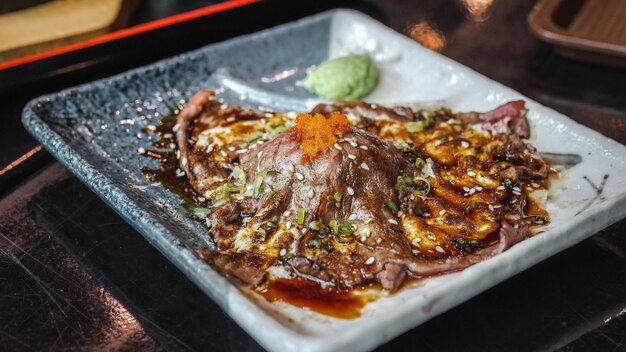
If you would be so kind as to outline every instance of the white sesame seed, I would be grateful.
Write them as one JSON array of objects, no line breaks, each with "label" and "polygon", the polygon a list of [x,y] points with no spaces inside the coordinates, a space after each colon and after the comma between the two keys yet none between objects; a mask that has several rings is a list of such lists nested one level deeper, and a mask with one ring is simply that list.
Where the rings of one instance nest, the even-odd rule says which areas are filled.
[{"label": "white sesame seed", "polygon": [[301,181],[304,180],[304,175],[299,172],[296,172],[295,174],[297,179]]},{"label": "white sesame seed", "polygon": [[435,249],[435,250],[441,253],[445,253],[444,249],[440,246],[436,246]]},{"label": "white sesame seed", "polygon": [[363,234],[360,239],[362,241],[360,242],[365,242],[367,238],[365,234]]},{"label": "white sesame seed", "polygon": [[342,150],[343,148],[337,143],[335,143],[334,146],[334,148],[338,150]]},{"label": "white sesame seed", "polygon": [[353,188],[349,187],[347,187],[347,193],[350,195],[354,195],[355,192],[354,192]]},{"label": "white sesame seed", "polygon": [[471,145],[466,141],[461,141],[461,144],[463,148],[467,148]]},{"label": "white sesame seed", "polygon": [[521,193],[516,191],[511,192],[515,195],[519,196],[520,194],[521,196]]},{"label": "white sesame seed", "polygon": [[532,182],[532,186],[536,188],[539,188],[540,186],[538,183]]},{"label": "white sesame seed", "polygon": [[380,238],[377,238],[376,243],[379,244],[382,242],[382,238],[378,237]]},{"label": "white sesame seed", "polygon": [[307,193],[307,197],[309,198],[313,198],[314,196],[314,190],[312,189]]},{"label": "white sesame seed", "polygon": [[141,147],[137,149],[137,151],[139,154],[143,154],[145,153],[145,149]]},{"label": "white sesame seed", "polygon": [[469,192],[469,188],[465,186],[464,185],[463,189],[465,192]]},{"label": "white sesame seed", "polygon": [[493,205],[489,204],[488,207],[490,211],[494,211],[494,209],[495,209]]},{"label": "white sesame seed", "polygon": [[356,158],[356,156],[352,154],[348,154],[347,157],[350,159],[355,160]]},{"label": "white sesame seed", "polygon": [[440,211],[438,211],[440,212],[437,214],[442,215],[446,214],[446,210],[444,209]]},{"label": "white sesame seed", "polygon": [[179,159],[180,159],[180,150],[176,150],[176,158]]},{"label": "white sesame seed", "polygon": [[417,237],[419,238],[415,238],[411,243],[411,245],[419,247],[420,246],[419,242],[421,242],[421,238]]},{"label": "white sesame seed", "polygon": [[476,175],[477,174],[473,171],[469,171],[468,170],[467,175],[471,177],[475,177]]},{"label": "white sesame seed", "polygon": [[357,215],[354,213],[353,213],[348,217],[348,221],[353,221],[357,219]]},{"label": "white sesame seed", "polygon": [[232,152],[233,152],[237,149],[233,146],[228,146],[228,150]]},{"label": "white sesame seed", "polygon": [[151,131],[155,131],[156,129],[157,128],[153,125],[147,125],[146,128]]},{"label": "white sesame seed", "polygon": [[515,192],[521,192],[521,189],[520,188],[516,186],[517,187],[513,187],[512,190]]},{"label": "white sesame seed", "polygon": [[173,132],[176,132],[180,127],[178,123],[174,125],[172,129]]},{"label": "white sesame seed", "polygon": [[242,154],[247,152],[249,150],[246,148],[242,148],[244,149],[237,150],[236,153],[238,154]]},{"label": "white sesame seed", "polygon": [[375,259],[374,257],[370,257],[365,261],[365,265],[372,265],[374,263]]},{"label": "white sesame seed", "polygon": [[478,191],[482,191],[484,189],[480,186],[475,186],[474,188]]},{"label": "white sesame seed", "polygon": [[227,154],[224,150],[220,150],[220,154],[225,157],[227,156]]},{"label": "white sesame seed", "polygon": [[435,237],[430,233],[428,233],[427,236],[430,240],[435,241],[436,241],[436,237]]},{"label": "white sesame seed", "polygon": [[471,195],[475,193],[476,191],[476,189],[475,188],[471,188],[469,191],[470,196]]},{"label": "white sesame seed", "polygon": [[287,211],[284,211],[282,215],[285,217],[289,217],[291,215],[291,211],[289,210],[285,210]]},{"label": "white sesame seed", "polygon": [[206,198],[201,196],[199,198],[198,196],[198,201],[202,202],[206,201]]},{"label": "white sesame seed", "polygon": [[177,146],[173,143],[170,143],[169,145],[170,149],[175,149],[176,147]]},{"label": "white sesame seed", "polygon": [[262,157],[263,151],[260,151],[257,153],[257,157],[260,158]]},{"label": "white sesame seed", "polygon": [[358,145],[357,143],[353,141],[349,141],[349,143],[351,146],[356,148]]},{"label": "white sesame seed", "polygon": [[497,205],[492,206],[496,209],[500,208],[503,206],[499,204]]},{"label": "white sesame seed", "polygon": [[287,221],[285,224],[286,229],[290,230],[288,229],[290,229],[292,225],[291,221]]},{"label": "white sesame seed", "polygon": [[359,148],[363,150],[368,150],[368,147],[364,145],[359,146]]},{"label": "white sesame seed", "polygon": [[306,234],[309,230],[309,229],[305,227],[306,228],[302,228],[301,232],[304,234]]},{"label": "white sesame seed", "polygon": [[394,219],[389,218],[388,221],[390,223],[396,225],[398,225],[398,222]]},{"label": "white sesame seed", "polygon": [[495,189],[500,191],[502,190],[505,190],[506,187],[502,185],[500,186],[499,186]]},{"label": "white sesame seed", "polygon": [[295,172],[295,168],[293,164],[289,164],[288,166],[288,170],[292,173]]},{"label": "white sesame seed", "polygon": [[245,199],[245,196],[241,195],[240,195],[236,196],[237,201],[238,200],[242,200]]},{"label": "white sesame seed", "polygon": [[404,215],[403,211],[398,211],[397,215],[398,217],[402,217]]},{"label": "white sesame seed", "polygon": [[230,123],[230,122],[234,122],[235,121],[235,117],[231,117],[233,116],[229,117],[225,120]]},{"label": "white sesame seed", "polygon": [[424,212],[423,217],[429,217],[432,215],[429,213],[425,213]]},{"label": "white sesame seed", "polygon": [[361,169],[362,168],[369,171],[370,170],[369,166],[365,163],[361,163],[360,167],[361,165]]},{"label": "white sesame seed", "polygon": [[280,250],[279,255],[281,256],[285,256],[287,252],[285,248],[284,248]]},{"label": "white sesame seed", "polygon": [[408,198],[410,199],[408,200],[415,200],[415,198],[414,194],[411,193]]},{"label": "white sesame seed", "polygon": [[187,159],[185,156],[181,161],[181,165],[184,167],[186,164],[187,166]]}]

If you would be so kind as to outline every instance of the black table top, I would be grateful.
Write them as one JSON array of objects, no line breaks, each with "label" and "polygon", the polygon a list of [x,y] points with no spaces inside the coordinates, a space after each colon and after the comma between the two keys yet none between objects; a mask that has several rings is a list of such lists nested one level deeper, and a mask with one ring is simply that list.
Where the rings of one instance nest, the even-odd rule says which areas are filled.
[{"label": "black table top", "polygon": [[[43,151],[36,151],[0,180],[0,350],[74,350],[81,349],[254,351],[263,350],[192,283],[98,197]],[[622,220],[590,238],[508,280],[382,346],[380,351],[413,350],[526,351],[549,350],[580,351],[626,351],[626,220]],[[352,2],[343,4],[364,10],[400,32],[409,34],[412,25],[424,22],[440,30],[447,41],[442,53],[624,144],[626,141],[626,71],[568,61],[559,57],[550,46],[532,37],[525,20],[534,2],[521,0],[495,1],[447,0],[389,0],[377,2]],[[168,28],[165,34],[181,40],[170,48],[153,49],[154,37],[118,44],[117,58],[102,59],[90,69],[71,75],[46,75],[33,73],[46,64],[32,64],[33,84],[5,90],[0,99],[0,171],[38,145],[26,133],[19,122],[22,106],[34,96],[118,72],[175,53],[293,19],[338,3],[311,6],[289,5],[289,1],[269,1],[255,14],[264,20],[248,21],[204,39],[188,38],[189,29],[208,28],[221,20],[205,18],[187,26]],[[205,1],[167,2],[160,6],[145,1],[133,23],[209,4]],[[141,55],[125,50],[129,45],[140,49]],[[102,52],[82,53],[103,58]]]}]

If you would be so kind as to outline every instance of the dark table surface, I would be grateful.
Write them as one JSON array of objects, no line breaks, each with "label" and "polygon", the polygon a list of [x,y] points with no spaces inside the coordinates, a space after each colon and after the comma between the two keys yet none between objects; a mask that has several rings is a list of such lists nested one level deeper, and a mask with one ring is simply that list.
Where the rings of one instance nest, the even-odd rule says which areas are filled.
[{"label": "dark table surface", "polygon": [[[120,49],[122,61],[99,65],[75,75],[38,75],[34,85],[6,90],[0,99],[0,345],[0,350],[171,350],[252,351],[263,350],[195,286],[120,217],[59,164],[51,160],[24,131],[19,121],[22,105],[34,96],[111,74],[182,51],[298,17],[323,8],[318,5],[309,7],[282,2],[269,2],[264,11],[256,11],[257,21],[248,20],[237,23],[237,30],[227,29],[205,39],[191,38],[187,28],[170,28],[168,33],[181,39],[164,49],[154,50],[155,37],[135,45],[143,54],[140,60]],[[590,238],[512,278],[380,347],[381,351],[411,350],[520,351],[556,350],[573,351],[626,351],[626,220],[622,220]],[[550,46],[532,37],[525,20],[535,1],[515,0],[431,0],[413,1],[389,0],[377,2],[353,2],[355,6],[371,14],[399,32],[410,35],[412,26],[422,22],[440,31],[446,41],[442,53],[620,142],[626,144],[626,72],[561,59]],[[133,19],[134,24],[201,6],[210,5],[210,1],[145,1]],[[34,72],[50,62],[30,65],[28,72]],[[216,25],[214,20],[205,19],[196,26]],[[31,157],[19,158],[33,149]]]}]

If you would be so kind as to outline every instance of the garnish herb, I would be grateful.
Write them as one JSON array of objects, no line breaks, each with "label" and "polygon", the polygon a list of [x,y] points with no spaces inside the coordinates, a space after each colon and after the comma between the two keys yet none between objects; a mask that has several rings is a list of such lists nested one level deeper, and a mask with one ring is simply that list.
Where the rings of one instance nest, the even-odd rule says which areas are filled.
[{"label": "garnish herb", "polygon": [[409,133],[414,133],[419,132],[429,127],[429,121],[427,120],[421,120],[423,121],[415,122],[411,122],[406,124],[406,128]]},{"label": "garnish herb", "polygon": [[356,230],[356,226],[352,224],[341,224],[339,225],[338,226],[338,234],[347,234],[349,235],[353,234]]},{"label": "garnish herb", "polygon": [[262,174],[258,174],[255,179],[253,191],[253,198],[258,200],[262,192],[263,187],[264,175]]},{"label": "garnish herb", "polygon": [[269,221],[267,221],[266,224],[266,226],[272,228],[276,228],[274,229],[278,228],[278,226],[275,222]]},{"label": "garnish herb", "polygon": [[417,157],[415,161],[415,167],[419,170],[421,170],[426,164],[426,163],[422,158],[418,157]]},{"label": "garnish herb", "polygon": [[321,242],[319,240],[313,239],[308,242],[308,246],[311,247],[320,248],[321,246]]},{"label": "garnish herb", "polygon": [[208,208],[200,207],[196,207],[192,209],[192,213],[197,217],[200,219],[206,219],[212,212],[212,210]]},{"label": "garnish herb", "polygon": [[508,178],[505,178],[501,180],[501,184],[506,187],[508,188],[512,188],[514,185],[513,181],[512,180]]},{"label": "garnish herb", "polygon": [[302,225],[303,225],[305,217],[305,209],[303,208],[298,208],[297,213],[297,224],[301,226]]},{"label": "garnish herb", "polygon": [[385,204],[385,205],[389,210],[395,214],[396,213],[399,211],[399,207],[392,201],[387,201]]}]

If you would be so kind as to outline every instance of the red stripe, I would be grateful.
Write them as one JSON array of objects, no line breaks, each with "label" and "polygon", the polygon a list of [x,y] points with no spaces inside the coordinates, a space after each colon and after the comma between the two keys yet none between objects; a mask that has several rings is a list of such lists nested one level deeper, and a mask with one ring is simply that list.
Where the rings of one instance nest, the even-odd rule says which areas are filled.
[{"label": "red stripe", "polygon": [[120,30],[84,41],[39,53],[16,59],[0,64],[0,70],[51,57],[73,51],[100,44],[135,35],[168,26],[187,21],[204,16],[217,13],[255,3],[262,0],[231,0],[225,2],[182,13],[161,19]]}]

